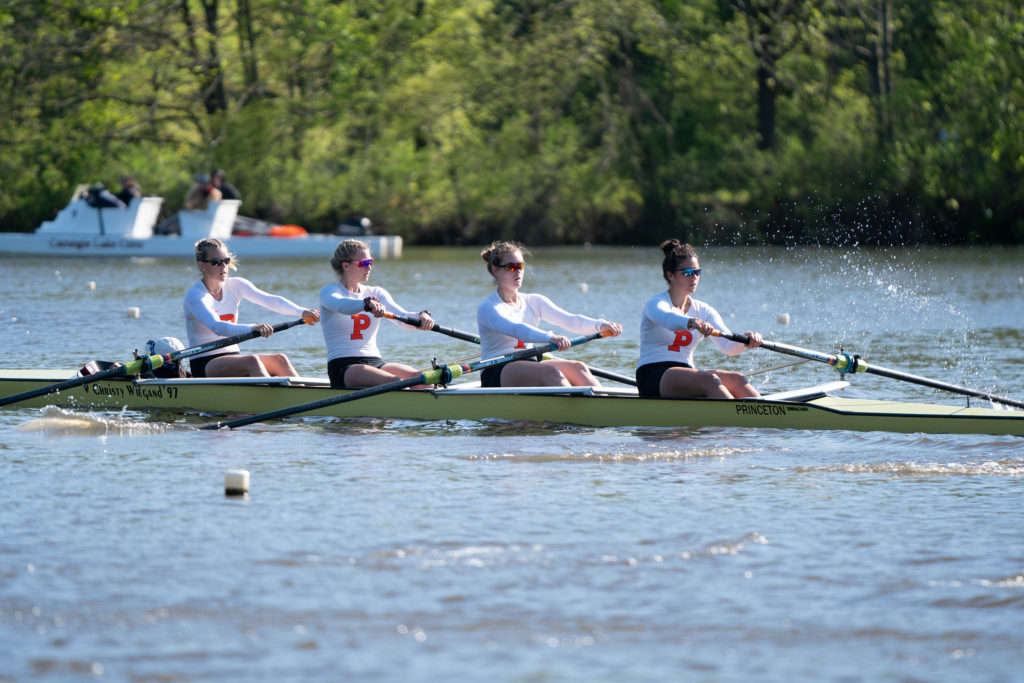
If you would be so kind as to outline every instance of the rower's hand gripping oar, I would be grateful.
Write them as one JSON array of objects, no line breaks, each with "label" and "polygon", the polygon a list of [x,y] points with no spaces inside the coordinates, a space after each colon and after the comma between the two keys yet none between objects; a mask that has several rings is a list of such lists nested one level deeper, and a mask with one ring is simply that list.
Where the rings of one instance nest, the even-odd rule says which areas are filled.
[{"label": "rower's hand gripping oar", "polygon": [[[588,365],[591,374],[602,378],[620,382],[636,387],[636,382],[633,378],[617,373]],[[469,333],[435,324],[431,331],[437,332],[455,338],[477,344],[481,343],[479,337]],[[420,327],[420,319],[395,314],[388,312],[383,315],[387,318],[394,319],[414,327]]]},{"label": "rower's hand gripping oar", "polygon": [[[824,353],[771,341],[763,340],[760,347],[776,352],[826,363],[836,368],[840,373],[849,374],[864,372],[950,392],[982,398],[991,401],[1024,409],[1024,402],[1008,398],[899,371],[868,364],[858,356],[842,353],[834,354]],[[714,335],[745,344],[749,343],[748,336],[739,334],[724,334],[716,331]]]},{"label": "rower's hand gripping oar", "polygon": [[[74,377],[56,384],[32,390],[0,399],[0,406],[2,406],[61,391],[105,379],[136,375],[159,368],[168,363],[239,343],[260,336],[260,332],[255,329],[249,332],[221,339],[168,354],[145,356],[123,364],[118,364],[98,372],[82,376]],[[308,322],[301,318],[272,326],[275,333]]]},{"label": "rower's hand gripping oar", "polygon": [[[557,350],[556,344],[548,344],[516,351],[507,355],[466,365],[454,364],[441,365],[412,377],[384,384],[356,390],[352,392],[247,417],[204,425],[198,428],[206,430],[214,430],[226,427],[232,429],[254,423],[311,411],[325,407],[369,397],[421,384],[448,384],[454,379],[472,372]],[[570,346],[575,346],[609,335],[603,332],[599,332],[589,335],[570,339]]]}]

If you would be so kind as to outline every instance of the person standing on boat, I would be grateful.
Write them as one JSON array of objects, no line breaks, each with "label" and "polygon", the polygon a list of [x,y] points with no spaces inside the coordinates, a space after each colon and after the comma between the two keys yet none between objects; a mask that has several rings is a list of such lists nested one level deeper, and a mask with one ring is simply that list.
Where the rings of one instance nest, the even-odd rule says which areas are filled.
[{"label": "person standing on boat", "polygon": [[407,311],[397,304],[389,292],[381,287],[366,284],[371,274],[373,261],[368,243],[348,238],[337,245],[330,263],[339,281],[324,286],[319,293],[319,302],[323,315],[322,329],[328,353],[328,373],[332,388],[359,388],[379,385],[416,376],[420,371],[406,364],[383,361],[376,339],[382,317],[387,313],[420,318],[420,328],[395,321],[401,328],[431,330],[435,324],[428,309],[415,313]]},{"label": "person standing on boat", "polygon": [[[636,376],[639,394],[648,397],[696,397],[727,398],[756,397],[760,395],[742,373],[718,370],[696,370],[693,364],[694,351],[704,337],[711,336],[714,330],[729,333],[720,314],[711,306],[692,297],[698,286],[701,270],[697,254],[691,245],[671,239],[660,245],[664,255],[662,271],[669,289],[649,299],[644,308],[640,327],[641,351]],[[726,355],[737,355],[746,349],[761,346],[762,336],[755,332],[747,332],[750,342],[749,346],[714,336],[713,341]]]},{"label": "person standing on boat", "polygon": [[184,202],[184,209],[189,210],[205,211],[210,201],[220,201],[222,197],[221,191],[214,186],[210,177],[206,174],[201,174],[197,176],[196,183],[191,187],[186,195]]},{"label": "person standing on boat", "polygon": [[130,204],[133,199],[142,197],[142,192],[139,184],[132,176],[122,175],[120,179],[121,189],[116,196],[126,205]]},{"label": "person standing on boat", "polygon": [[[601,331],[617,337],[623,331],[620,324],[567,312],[541,294],[520,292],[525,270],[524,254],[528,253],[520,243],[497,240],[480,253],[496,283],[496,291],[479,305],[477,315],[482,359],[496,358],[537,343],[553,343],[560,351],[570,348],[570,338],[537,327],[542,320],[579,334],[588,334]],[[588,367],[580,361],[556,358],[543,360],[535,357],[484,369],[481,374],[481,384],[485,387],[514,386],[600,386],[600,382],[592,375]]]},{"label": "person standing on boat", "polygon": [[222,169],[216,169],[212,175],[212,185],[221,192],[223,199],[236,199],[240,201],[241,197],[240,193],[234,185],[226,180],[226,172]]},{"label": "person standing on boat", "polygon": [[[318,311],[304,308],[283,297],[270,294],[258,288],[245,278],[229,277],[228,272],[237,268],[237,260],[221,240],[214,238],[205,238],[195,243],[195,256],[202,278],[185,294],[184,307],[189,346],[198,346],[226,337],[258,330],[263,337],[268,337],[274,332],[270,323],[242,324],[237,323],[240,300],[244,299],[275,312],[292,316],[300,316],[310,325],[321,319]],[[236,344],[190,358],[190,365],[193,377],[238,377],[297,376],[296,372],[286,354],[241,354]]]}]

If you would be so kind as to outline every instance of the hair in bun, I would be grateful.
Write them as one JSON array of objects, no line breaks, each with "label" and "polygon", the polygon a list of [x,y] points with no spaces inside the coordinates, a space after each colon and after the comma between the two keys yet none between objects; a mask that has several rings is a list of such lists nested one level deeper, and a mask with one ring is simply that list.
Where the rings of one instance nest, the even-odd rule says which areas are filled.
[{"label": "hair in bun", "polygon": [[668,273],[679,269],[679,264],[691,258],[698,258],[697,253],[693,246],[687,243],[681,243],[676,237],[663,242],[660,247],[665,256],[662,264],[663,276],[668,281]]}]

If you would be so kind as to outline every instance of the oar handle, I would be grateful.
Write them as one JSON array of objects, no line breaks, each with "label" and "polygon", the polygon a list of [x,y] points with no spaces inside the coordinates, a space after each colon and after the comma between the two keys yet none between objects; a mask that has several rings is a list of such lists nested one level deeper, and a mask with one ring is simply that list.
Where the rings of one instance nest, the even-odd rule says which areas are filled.
[{"label": "oar handle", "polygon": [[745,345],[749,345],[751,339],[747,335],[732,333],[724,333],[715,329],[711,336],[717,336],[732,341],[741,343]]},{"label": "oar handle", "polygon": [[[435,323],[431,331],[437,332],[448,336],[473,343],[480,343],[479,337],[470,333],[439,325]],[[399,321],[414,327],[420,327],[422,322],[420,318],[415,318],[389,312],[386,312],[383,317]]]}]

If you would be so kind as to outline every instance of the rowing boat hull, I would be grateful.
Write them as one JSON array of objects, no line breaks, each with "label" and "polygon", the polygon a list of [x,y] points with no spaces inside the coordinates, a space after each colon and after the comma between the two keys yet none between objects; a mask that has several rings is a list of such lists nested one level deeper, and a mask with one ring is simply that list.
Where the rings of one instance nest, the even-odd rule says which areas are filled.
[{"label": "rowing boat hull", "polygon": [[[642,399],[626,390],[610,390],[594,393],[581,389],[569,395],[548,389],[493,390],[455,387],[445,390],[401,390],[325,407],[304,415],[434,420],[473,420],[496,419],[603,427],[720,427],[944,433],[971,433],[1024,436],[1024,412],[974,407],[899,402],[827,396],[803,402],[783,400]],[[346,393],[328,388],[322,381],[289,383],[277,377],[269,383],[251,379],[153,380],[105,380],[19,403],[13,407],[68,406],[81,409],[156,409],[216,414],[258,414]],[[0,371],[0,398],[54,384],[73,375],[74,371]]]}]

